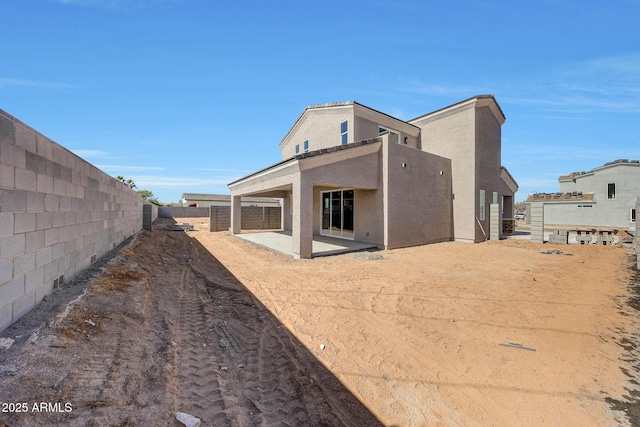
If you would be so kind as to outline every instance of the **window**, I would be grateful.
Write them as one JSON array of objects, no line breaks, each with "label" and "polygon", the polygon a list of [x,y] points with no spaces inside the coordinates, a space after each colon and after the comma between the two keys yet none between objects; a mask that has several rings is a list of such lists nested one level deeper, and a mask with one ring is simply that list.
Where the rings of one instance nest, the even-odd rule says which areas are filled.
[{"label": "window", "polygon": [[630,209],[630,220],[633,224],[634,223],[636,222],[636,210],[637,209],[634,208]]},{"label": "window", "polygon": [[340,124],[340,126],[341,144],[344,145],[348,143],[348,121],[345,121]]},{"label": "window", "polygon": [[608,199],[615,199],[615,183],[609,183],[608,186]]},{"label": "window", "polygon": [[298,143],[295,147],[295,154],[299,154],[300,150],[300,147]]},{"label": "window", "polygon": [[494,204],[498,204],[498,194],[497,192],[493,192],[493,198],[492,203]]},{"label": "window", "polygon": [[305,153],[309,151],[309,141],[307,140],[305,140],[303,144],[303,150]]},{"label": "window", "polygon": [[479,216],[481,221],[485,220],[485,205],[486,203],[485,190],[480,190],[479,195],[479,211],[480,209]]}]

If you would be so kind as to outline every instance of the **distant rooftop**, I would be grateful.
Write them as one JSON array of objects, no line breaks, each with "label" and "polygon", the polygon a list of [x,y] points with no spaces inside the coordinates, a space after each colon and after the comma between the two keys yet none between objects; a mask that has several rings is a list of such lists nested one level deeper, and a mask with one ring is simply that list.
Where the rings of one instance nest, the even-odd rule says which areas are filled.
[{"label": "distant rooftop", "polygon": [[[213,194],[193,193],[183,193],[182,198],[186,200],[208,201],[211,202],[229,202],[230,204],[231,199],[230,195]],[[270,202],[275,203],[279,201],[273,198],[261,197],[243,197],[243,202]]]},{"label": "distant rooftop", "polygon": [[559,178],[560,181],[565,180],[570,180],[578,176],[589,174],[593,173],[596,170],[606,167],[622,164],[634,164],[632,165],[640,164],[639,160],[620,159],[605,163],[603,166],[600,166],[588,171],[574,172],[567,175],[561,175]]},{"label": "distant rooftop", "polygon": [[532,194],[527,198],[526,202],[540,202],[544,201],[545,203],[550,202],[580,201],[593,201],[594,197],[594,192],[585,192],[575,191],[565,193],[561,192],[551,193],[536,193]]}]

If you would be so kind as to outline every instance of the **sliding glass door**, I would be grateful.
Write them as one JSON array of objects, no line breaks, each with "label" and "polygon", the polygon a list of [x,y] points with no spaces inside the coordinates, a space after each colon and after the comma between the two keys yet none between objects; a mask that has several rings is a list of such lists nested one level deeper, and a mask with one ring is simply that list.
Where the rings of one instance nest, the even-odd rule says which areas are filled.
[{"label": "sliding glass door", "polygon": [[322,215],[321,234],[352,239],[354,238],[354,189],[348,190],[341,190],[322,192],[321,196],[322,210]]}]

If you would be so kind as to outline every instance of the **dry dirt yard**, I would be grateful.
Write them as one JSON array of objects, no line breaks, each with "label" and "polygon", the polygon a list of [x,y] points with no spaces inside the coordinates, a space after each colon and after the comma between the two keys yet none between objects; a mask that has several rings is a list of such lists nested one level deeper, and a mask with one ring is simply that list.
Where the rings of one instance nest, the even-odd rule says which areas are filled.
[{"label": "dry dirt yard", "polygon": [[629,250],[615,247],[540,245],[518,239],[478,244],[446,243],[405,249],[298,260],[257,247],[223,232],[209,233],[203,218],[176,218],[195,225],[195,232],[171,232],[169,220],[158,220],[152,232],[144,231],[109,260],[102,262],[73,283],[62,287],[31,313],[0,334],[16,340],[8,350],[0,350],[0,402],[13,412],[0,412],[0,426],[72,425],[119,426],[180,425],[174,415],[178,410],[201,418],[203,426],[339,425],[436,426],[597,426],[638,425],[638,382],[639,278]]}]

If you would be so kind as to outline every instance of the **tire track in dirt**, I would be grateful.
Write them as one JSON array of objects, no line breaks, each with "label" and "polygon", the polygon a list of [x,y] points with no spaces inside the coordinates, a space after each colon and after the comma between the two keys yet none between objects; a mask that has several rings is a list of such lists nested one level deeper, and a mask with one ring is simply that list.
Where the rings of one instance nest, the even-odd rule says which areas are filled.
[{"label": "tire track in dirt", "polygon": [[211,317],[206,316],[205,304],[192,281],[191,267],[187,264],[183,268],[180,286],[178,329],[174,335],[178,343],[177,356],[180,393],[176,402],[178,410],[198,416],[203,422],[218,425],[233,425],[225,412],[227,407],[217,376],[217,365],[219,361],[215,354],[207,347],[211,342],[211,330],[207,328],[207,322]]},{"label": "tire track in dirt", "polygon": [[[398,301],[389,301],[387,295],[381,295],[381,289],[374,299],[363,301],[357,301],[337,299],[327,302],[327,307],[310,306],[304,300],[304,292],[313,291],[300,289],[300,295],[292,293],[290,283],[305,283],[306,278],[294,266],[285,270],[289,281],[285,284],[272,276],[270,286],[262,286],[260,272],[262,268],[272,269],[271,265],[264,265],[264,259],[255,259],[255,264],[243,269],[243,277],[255,287],[276,311],[287,310],[292,317],[295,329],[303,334],[306,329],[303,322],[296,314],[303,310],[307,319],[317,319],[317,315],[309,314],[318,309],[332,310],[336,318],[349,319],[357,324],[345,324],[345,330],[367,330],[367,337],[357,339],[365,339],[371,351],[362,354],[352,353],[338,338],[334,344],[328,337],[309,337],[314,342],[324,342],[340,353],[341,363],[352,368],[338,373],[350,381],[366,400],[368,396],[367,387],[362,387],[363,383],[368,383],[369,379],[360,371],[360,366],[369,365],[377,366],[381,376],[385,377],[384,386],[376,391],[381,395],[387,396],[387,405],[394,407],[396,411],[406,413],[406,418],[418,424],[435,419],[447,419],[447,407],[437,393],[431,392],[427,388],[433,387],[434,391],[438,390],[438,381],[434,380],[434,386],[423,384],[424,378],[415,378],[410,367],[422,365],[424,358],[440,361],[441,370],[445,372],[451,369],[447,362],[448,357],[444,350],[434,347],[427,350],[428,357],[424,351],[411,351],[406,354],[406,367],[388,366],[386,359],[388,354],[376,350],[380,348],[404,348],[403,336],[397,336],[396,328],[385,328],[377,330],[368,330],[364,325],[379,324],[379,314],[372,310],[361,309],[359,318],[355,319],[339,314],[345,310],[354,310],[353,304],[365,306],[381,304],[385,307]],[[474,406],[476,413],[487,415],[483,408],[474,404],[472,395],[464,393],[467,404]],[[416,400],[416,396],[429,396],[427,400]],[[330,364],[332,355],[328,354],[324,360]],[[415,394],[414,387],[427,389]],[[346,343],[355,337],[342,337]],[[394,375],[386,373],[387,368],[393,369]],[[463,372],[454,372],[453,376],[461,376]],[[373,275],[377,274],[369,269],[368,274]],[[362,297],[360,292],[355,298]],[[263,361],[270,357],[262,357]],[[287,290],[283,294],[280,290]],[[359,282],[365,283],[366,279]]]},{"label": "tire track in dirt", "polygon": [[26,413],[0,418],[11,425],[112,426],[178,425],[174,412],[186,412],[202,419],[202,425],[247,426],[381,425],[294,336],[221,264],[198,242],[186,233],[170,231],[170,223],[165,220],[154,226],[156,230],[141,232],[130,249],[121,252],[68,313],[61,324],[43,328],[32,344],[18,345],[11,349],[12,356],[3,359],[13,371],[1,366],[0,398],[10,397],[26,401],[71,402],[73,412],[44,414]]},{"label": "tire track in dirt", "polygon": [[[119,303],[112,306],[104,326],[105,332],[97,331],[92,339],[95,344],[77,374],[69,377],[66,389],[72,402],[77,402],[71,425],[108,425],[112,419],[114,409],[120,412],[121,418],[131,425],[156,419],[164,397],[164,391],[161,386],[158,390],[157,385],[164,382],[164,366],[166,362],[166,346],[161,334],[165,317],[159,312],[146,278],[136,283],[129,283],[128,286],[135,288],[115,299]],[[137,267],[136,263],[125,266],[131,271],[135,271]],[[92,301],[93,306],[99,305]],[[118,320],[109,322],[112,318]]]}]

